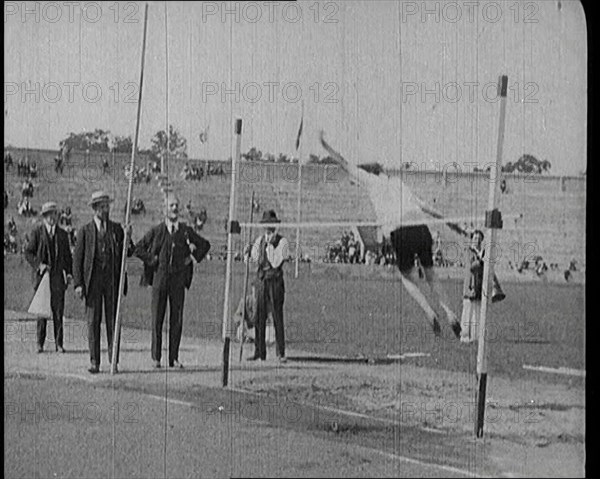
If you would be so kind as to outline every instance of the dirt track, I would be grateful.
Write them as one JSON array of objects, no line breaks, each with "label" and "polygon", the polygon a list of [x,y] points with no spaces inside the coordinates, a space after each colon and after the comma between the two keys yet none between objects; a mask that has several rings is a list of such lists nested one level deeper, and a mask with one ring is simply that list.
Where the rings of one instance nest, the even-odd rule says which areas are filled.
[{"label": "dirt track", "polygon": [[[414,304],[400,291],[398,283],[385,279],[362,281],[340,275],[334,280],[328,274],[312,275],[310,281],[288,279],[288,294],[285,307],[290,364],[283,368],[266,367],[251,374],[232,375],[236,388],[257,393],[262,397],[343,410],[380,423],[378,427],[365,430],[351,424],[330,432],[341,438],[369,437],[377,444],[384,444],[391,432],[382,432],[397,424],[444,437],[468,441],[472,436],[472,417],[475,386],[475,346],[457,343],[446,326],[443,339],[436,340]],[[511,321],[512,328],[500,329],[497,341],[491,342],[486,431],[491,450],[486,453],[496,467],[512,473],[550,475],[580,475],[585,439],[585,379],[525,370],[523,364],[584,369],[584,320],[583,289],[582,285],[522,284],[503,283],[509,298],[492,310],[491,322]],[[187,298],[184,331],[190,343],[213,344],[215,361],[219,363],[220,311],[222,307],[222,263],[207,263],[202,272],[198,272]],[[123,337],[139,347],[148,340],[146,303],[150,292],[133,285],[125,303],[126,327],[135,326]],[[6,266],[11,282],[5,284],[5,306],[11,302],[27,300],[22,288],[29,288],[27,272],[14,257]],[[427,355],[384,364],[366,365],[366,357],[383,359],[389,354],[403,354],[412,352]],[[64,340],[80,341],[85,325],[80,321],[71,321]],[[67,314],[77,317],[81,303],[75,302],[69,290],[67,294]],[[310,361],[310,356],[338,357],[338,361]],[[460,286],[456,280],[444,280],[449,291]],[[424,458],[436,456],[432,448],[421,450]],[[216,365],[211,382],[218,386],[219,369]],[[148,376],[127,374],[127,383]],[[237,365],[238,348],[235,344],[232,356]],[[234,295],[241,282],[238,274],[234,284]],[[187,387],[183,383],[179,394],[186,395]],[[391,320],[399,320],[401,325],[391,325]],[[251,354],[252,345],[247,345],[246,353]]]}]

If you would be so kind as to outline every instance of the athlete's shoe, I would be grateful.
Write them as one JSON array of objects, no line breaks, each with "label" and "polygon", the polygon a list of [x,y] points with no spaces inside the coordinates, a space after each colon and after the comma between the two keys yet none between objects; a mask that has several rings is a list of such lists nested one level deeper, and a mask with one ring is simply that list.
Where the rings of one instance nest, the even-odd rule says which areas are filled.
[{"label": "athlete's shoe", "polygon": [[439,337],[441,334],[441,327],[437,318],[438,317],[434,317],[432,321],[432,323],[433,331],[436,337]]}]

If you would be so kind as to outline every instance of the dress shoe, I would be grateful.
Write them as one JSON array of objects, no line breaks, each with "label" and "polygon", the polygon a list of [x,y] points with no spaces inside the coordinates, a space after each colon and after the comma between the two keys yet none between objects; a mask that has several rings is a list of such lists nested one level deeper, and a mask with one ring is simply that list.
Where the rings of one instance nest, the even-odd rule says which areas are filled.
[{"label": "dress shoe", "polygon": [[38,346],[37,351],[38,355],[39,354],[43,353],[43,346]]},{"label": "dress shoe", "polygon": [[95,365],[93,365],[87,370],[92,374],[98,374],[99,372],[99,366]]},{"label": "dress shoe", "polygon": [[172,368],[176,368],[183,369],[183,364],[181,364],[178,360],[174,360],[176,361],[169,363],[169,367]]},{"label": "dress shoe", "polygon": [[161,364],[160,361],[155,360],[154,362],[153,360],[153,367],[156,368],[161,368]]},{"label": "dress shoe", "polygon": [[59,346],[57,347],[56,348],[56,352],[64,353],[66,352],[64,348],[65,347]]},{"label": "dress shoe", "polygon": [[432,323],[433,331],[435,336],[438,337],[441,335],[441,328],[438,320],[437,317],[434,317],[432,321],[433,325]]},{"label": "dress shoe", "polygon": [[280,356],[278,359],[280,363],[287,363],[287,358],[284,356]]},{"label": "dress shoe", "polygon": [[266,359],[259,356],[254,355],[245,359],[248,361],[256,361],[260,359],[260,360],[264,361]]}]

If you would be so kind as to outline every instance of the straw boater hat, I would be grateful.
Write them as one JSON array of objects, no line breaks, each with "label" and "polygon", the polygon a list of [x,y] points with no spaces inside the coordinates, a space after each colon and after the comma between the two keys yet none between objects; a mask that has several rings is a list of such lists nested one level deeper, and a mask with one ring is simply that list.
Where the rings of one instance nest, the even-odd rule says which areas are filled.
[{"label": "straw boater hat", "polygon": [[57,211],[58,208],[56,203],[54,202],[47,202],[42,205],[41,213],[42,215],[46,215],[48,213],[55,211]]},{"label": "straw boater hat", "polygon": [[280,223],[280,220],[278,219],[274,210],[268,210],[263,213],[263,217],[261,221],[261,223]]},{"label": "straw boater hat", "polygon": [[97,191],[93,193],[92,194],[91,199],[89,203],[88,204],[93,207],[95,205],[99,203],[105,202],[109,202],[109,203],[113,201],[106,192],[102,191]]}]

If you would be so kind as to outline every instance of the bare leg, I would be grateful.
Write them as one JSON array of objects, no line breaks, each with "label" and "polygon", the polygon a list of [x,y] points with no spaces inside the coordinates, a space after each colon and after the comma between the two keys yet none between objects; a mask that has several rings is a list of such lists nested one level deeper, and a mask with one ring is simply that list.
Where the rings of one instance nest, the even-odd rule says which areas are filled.
[{"label": "bare leg", "polygon": [[426,281],[430,288],[433,297],[435,302],[440,304],[440,305],[445,312],[447,316],[448,322],[451,324],[455,324],[458,322],[458,318],[448,305],[448,301],[447,296],[445,292],[441,287],[437,278],[434,268],[424,268]]},{"label": "bare leg", "polygon": [[410,277],[414,275],[415,268],[409,271],[401,272],[401,277],[402,283],[409,293],[415,300],[424,311],[429,319],[433,324],[437,319],[437,315],[433,308],[432,308],[423,292],[421,291],[412,277]]}]

